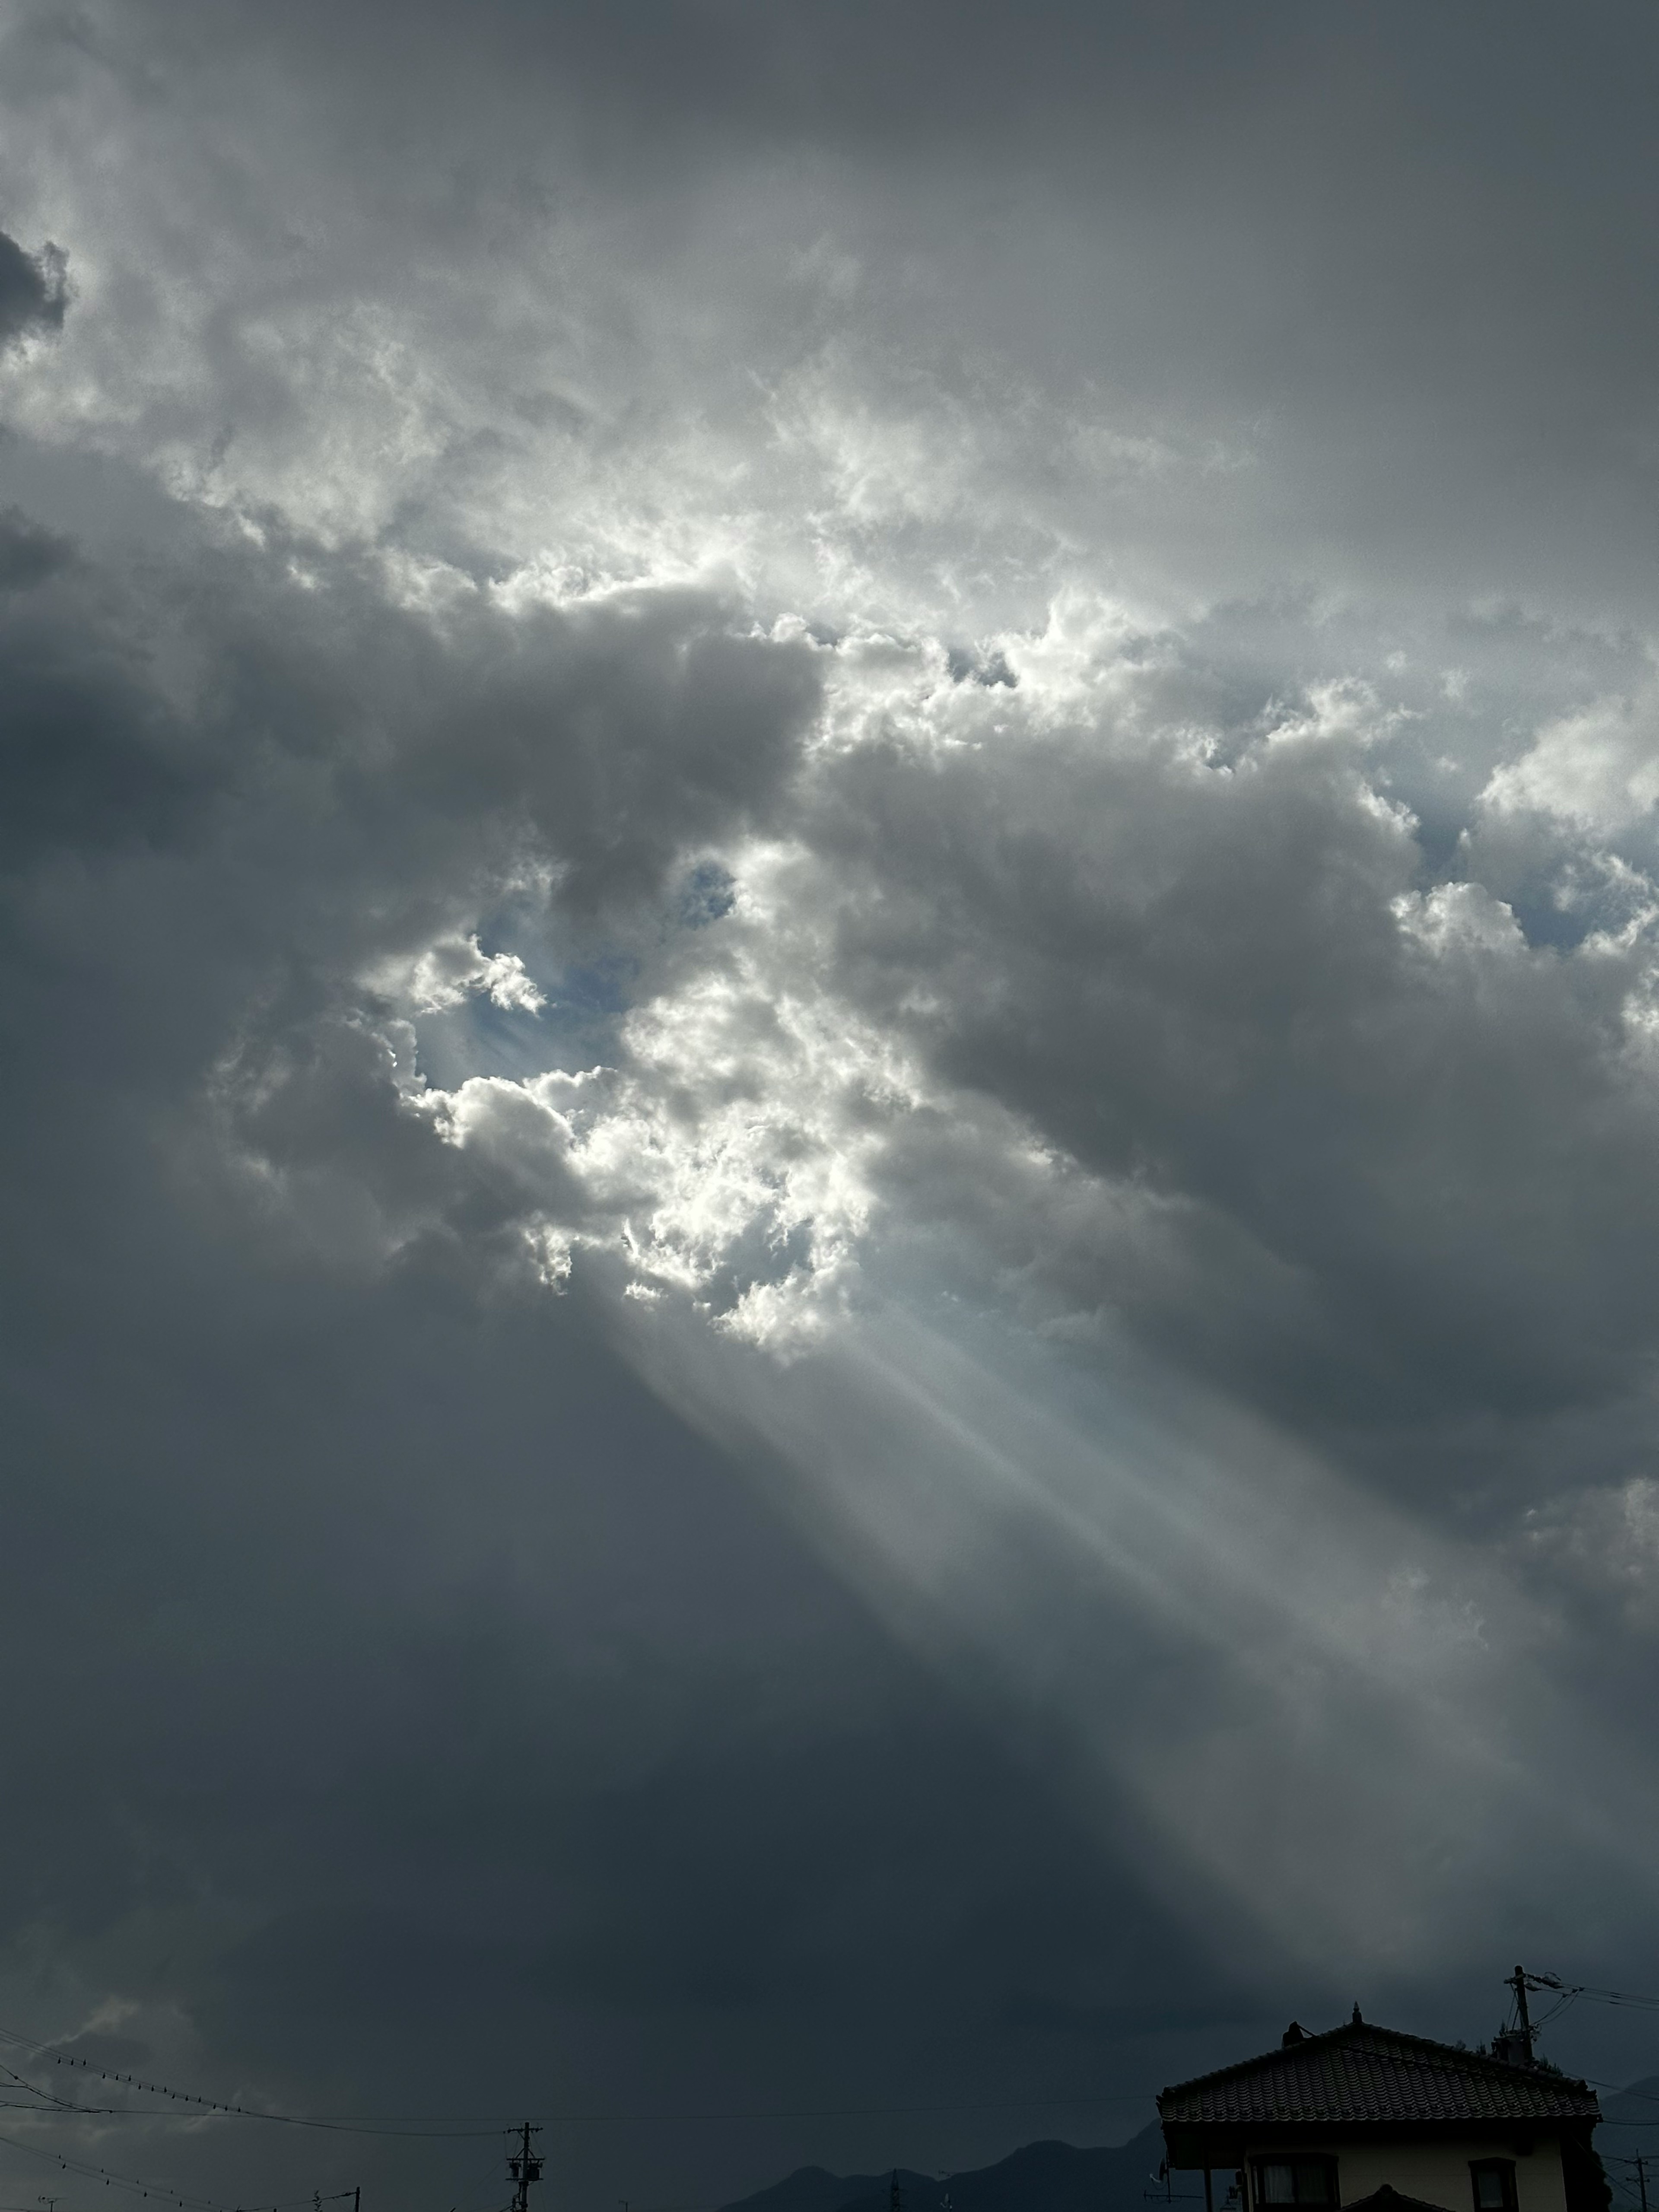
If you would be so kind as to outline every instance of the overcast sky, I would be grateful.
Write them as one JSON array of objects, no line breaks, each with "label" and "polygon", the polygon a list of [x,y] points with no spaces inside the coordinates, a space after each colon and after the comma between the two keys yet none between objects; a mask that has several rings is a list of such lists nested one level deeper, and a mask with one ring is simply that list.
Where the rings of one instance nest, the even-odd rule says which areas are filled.
[{"label": "overcast sky", "polygon": [[[717,2203],[798,2165],[963,2166],[1038,2136],[1123,2140],[1160,2084],[1348,2012],[1474,2043],[1496,2028],[1513,1962],[1639,1990],[1659,1939],[1659,22],[1650,7],[993,0],[10,1],[0,20],[0,935],[7,1038],[0,2025],[176,2088],[300,2114],[477,2116],[477,2134],[417,2144],[217,2119],[7,2120],[7,2203],[116,2201],[45,2150],[241,2205],[364,2185],[364,2212],[491,2212],[504,2193],[497,2120],[543,2115],[546,2212]],[[1574,2011],[1547,2047],[1601,2079],[1659,2071],[1638,2016]]]}]

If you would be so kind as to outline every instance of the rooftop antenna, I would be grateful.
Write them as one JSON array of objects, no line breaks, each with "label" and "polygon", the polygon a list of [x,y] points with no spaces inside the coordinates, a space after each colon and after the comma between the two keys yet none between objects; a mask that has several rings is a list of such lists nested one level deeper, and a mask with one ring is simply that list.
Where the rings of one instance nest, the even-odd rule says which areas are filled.
[{"label": "rooftop antenna", "polygon": [[512,2212],[528,2212],[528,2194],[531,2185],[542,2179],[543,2160],[532,2149],[532,2137],[542,2132],[527,2121],[520,2127],[520,2151],[509,2158],[509,2169],[515,2184]]}]

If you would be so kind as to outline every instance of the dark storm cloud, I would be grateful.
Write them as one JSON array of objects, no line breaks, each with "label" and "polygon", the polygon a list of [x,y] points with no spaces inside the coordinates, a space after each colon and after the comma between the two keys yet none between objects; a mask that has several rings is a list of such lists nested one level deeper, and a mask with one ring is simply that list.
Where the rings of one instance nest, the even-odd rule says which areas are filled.
[{"label": "dark storm cloud", "polygon": [[[53,842],[76,848],[177,835],[185,815],[212,784],[212,770],[198,746],[178,743],[138,665],[134,641],[86,620],[87,608],[73,599],[8,596],[0,605],[8,682],[0,730],[0,779],[7,857],[13,864],[35,857]],[[20,518],[9,520],[3,547],[21,579],[14,592],[28,592],[64,565],[62,540]]]},{"label": "dark storm cloud", "polygon": [[[515,1219],[552,1160],[533,1155],[512,1174],[497,1164],[462,1200],[388,1085],[384,1052],[350,1018],[366,966],[415,954],[487,904],[558,916],[568,944],[661,896],[678,857],[768,818],[814,702],[816,675],[803,648],[732,634],[728,611],[702,593],[643,591],[563,616],[543,607],[510,617],[471,591],[437,620],[397,607],[366,569],[289,545],[262,551],[198,543],[146,573],[82,563],[0,606],[8,673],[0,730],[16,932],[66,927],[76,959],[125,970],[136,995],[124,1028],[143,1030],[150,974],[194,975],[198,1072],[222,1057],[220,1097],[249,1142],[319,1188],[324,1209],[349,1189],[428,1225],[453,1200],[477,1238]],[[131,901],[131,922],[105,945],[94,899],[67,924],[49,921],[70,878],[103,848],[128,872],[106,896]],[[349,1241],[350,1206],[335,1226]]]},{"label": "dark storm cloud", "polygon": [[[956,2061],[1001,2090],[1048,2094],[1073,2039],[1051,2022],[1186,1959],[1188,1987],[1212,1980],[1181,1930],[1149,1906],[1124,1923],[1099,1901],[1102,1843],[1057,1814],[1029,1833],[1035,1774],[882,1639],[694,1437],[639,1393],[580,1284],[561,1302],[528,1284],[509,1232],[557,1192],[558,1162],[449,1151],[404,1112],[363,1023],[362,966],[431,939],[533,858],[559,928],[658,931],[677,854],[777,818],[817,684],[811,656],[752,637],[707,594],[643,592],[583,611],[413,612],[387,599],[374,568],[283,540],[262,550],[185,526],[137,563],[81,550],[12,602],[3,642],[12,796],[6,875],[8,1055],[33,1073],[8,1094],[9,1304],[7,1435],[19,1470],[4,1636],[15,1673],[52,1653],[50,1695],[13,1717],[7,1972],[15,2006],[48,2032],[108,2001],[152,2073],[296,2105],[547,2104],[611,2107],[800,2102],[804,2079],[860,2104],[896,2077],[923,2103],[957,2086],[905,2018],[872,2028],[871,1991],[893,1975],[954,2008]],[[233,2191],[378,2174],[412,2187],[489,2187],[471,2151],[420,2172],[215,2139],[106,2148],[108,2160]],[[562,2185],[604,2187],[614,2170],[753,2175],[754,2151],[615,2135],[562,2149]],[[249,1190],[216,1157],[226,1127],[268,1180]]]},{"label": "dark storm cloud", "polygon": [[[332,1011],[353,963],[424,929],[534,835],[579,910],[650,895],[680,836],[763,817],[813,692],[800,652],[730,636],[718,605],[674,592],[574,617],[423,618],[392,609],[349,568],[295,583],[282,555],[216,544],[138,574],[82,558],[12,611],[4,692],[15,781],[7,882],[9,1054],[33,1075],[8,1094],[9,1303],[7,1423],[15,1488],[5,1634],[11,1669],[51,1685],[9,1729],[8,1976],[37,2027],[118,1991],[146,2064],[213,2092],[255,2079],[289,2102],[546,2104],[554,2047],[563,2104],[730,2103],[734,2068],[760,2103],[799,2100],[800,2066],[830,2066],[870,2100],[836,2044],[883,1954],[921,1978],[964,1914],[1038,1985],[1064,1987],[1076,1926],[1036,1929],[1018,1894],[984,1905],[1006,1838],[988,1827],[954,1901],[916,1893],[938,1806],[984,1795],[1002,1754],[893,1658],[684,1431],[640,1395],[584,1308],[498,1285],[479,1312],[475,1254],[525,1198],[449,1172]],[[267,1086],[241,1125],[290,1179],[320,1172],[346,1212],[375,1185],[405,1247],[394,1282],[367,1299],[355,1274],[264,1247],[200,1155],[205,1132],[179,1111],[252,1026]],[[278,2168],[309,2189],[316,2160],[213,2141],[124,2152],[230,2190]],[[884,1832],[913,1839],[877,1881],[860,1852],[877,1776]],[[753,2021],[796,2019],[792,2052],[758,2090]],[[492,2187],[494,2145],[446,2167],[443,2189]],[[1086,1911],[1089,1855],[1057,1837],[1046,1844]],[[424,1194],[453,1233],[407,1243]],[[561,2154],[566,2187],[587,2171],[580,2143]]]},{"label": "dark storm cloud", "polygon": [[73,547],[68,540],[31,522],[28,517],[15,507],[0,514],[0,592],[26,592],[43,582],[72,557]]},{"label": "dark storm cloud", "polygon": [[410,862],[491,840],[501,854],[519,837],[562,872],[561,896],[580,908],[659,890],[676,853],[764,817],[814,702],[814,672],[801,649],[726,635],[722,610],[702,594],[643,592],[565,617],[543,608],[511,618],[470,591],[436,623],[397,609],[366,572],[305,547],[280,544],[267,554],[203,545],[172,575],[76,574],[64,540],[16,513],[6,519],[4,545],[24,588],[60,572],[57,590],[6,601],[10,817],[24,857],[56,830],[71,844],[145,830],[147,806],[182,788],[273,790],[320,839],[318,859],[339,866],[327,839],[344,836],[393,883],[415,872]]},{"label": "dark storm cloud", "polygon": [[67,301],[67,273],[63,257],[51,246],[32,255],[4,232],[0,230],[0,347],[34,332],[50,331],[62,328]]},{"label": "dark storm cloud", "polygon": [[[1176,747],[1126,746],[1109,727],[1012,759],[975,750],[928,759],[872,747],[835,771],[819,830],[838,876],[855,864],[865,891],[848,901],[840,949],[859,1001],[902,1023],[919,974],[936,978],[923,1033],[936,1066],[1026,1113],[1071,1158],[1194,1203],[1187,1307],[1148,1321],[1191,1351],[1219,1326],[1228,1382],[1322,1424],[1420,1431],[1485,1418],[1508,1427],[1638,1392],[1656,1321],[1646,1261],[1659,1200],[1659,1133],[1644,1060],[1632,1055],[1626,1009],[1645,968],[1639,946],[1566,960],[1550,945],[1530,945],[1478,879],[1436,896],[1410,822],[1376,805],[1338,710],[1333,728],[1259,740],[1224,767]],[[1158,1296],[1154,1278],[1098,1285],[1107,1301]],[[1437,1488],[1448,1470],[1436,1454],[1420,1478]],[[1580,1469],[1588,1480],[1609,1472],[1598,1454]]]},{"label": "dark storm cloud", "polygon": [[[6,2002],[46,2033],[90,2024],[197,2081],[333,2109],[805,2109],[1149,2087],[1269,2033],[1259,2014],[1393,1987],[1411,2024],[1483,2034],[1486,1954],[1538,1942],[1612,1962],[1651,1931],[1645,1663],[1659,1594],[1650,1369],[1659,1180],[1651,1089],[1654,31],[1638,9],[1425,9],[707,5],[19,9],[7,18],[0,187],[16,236],[65,240],[73,266],[0,243],[0,331],[6,346],[0,613],[9,1431],[19,1480],[0,1613],[13,1676],[47,1685],[7,1715]],[[985,2116],[842,2136],[562,2139],[569,2197],[702,2200],[799,2160],[960,2162],[1041,2124]],[[237,2203],[316,2186],[314,2160],[202,2139],[194,2177]],[[437,2211],[496,2179],[455,2160],[368,2169]]]}]

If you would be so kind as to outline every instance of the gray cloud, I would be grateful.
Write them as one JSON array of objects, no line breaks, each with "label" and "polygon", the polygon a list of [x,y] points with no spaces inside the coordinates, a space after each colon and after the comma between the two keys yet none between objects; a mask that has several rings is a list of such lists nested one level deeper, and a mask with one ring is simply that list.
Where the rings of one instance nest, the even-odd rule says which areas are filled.
[{"label": "gray cloud", "polygon": [[[460,52],[446,9],[407,11],[392,52],[373,11],[285,11],[281,24],[228,40],[212,10],[162,6],[105,23],[95,64],[47,10],[15,31],[11,69],[28,131],[83,100],[128,153],[120,201],[37,161],[58,221],[81,206],[100,282],[82,305],[80,343],[119,393],[120,434],[263,485],[305,445],[317,376],[349,420],[356,382],[420,428],[392,444],[401,528],[452,529],[486,496],[495,532],[536,530],[539,468],[580,479],[686,410],[763,483],[764,423],[745,360],[775,397],[811,362],[852,384],[839,398],[955,444],[970,461],[996,404],[1037,433],[991,467],[1018,523],[1105,550],[1132,538],[1136,587],[1206,598],[1277,582],[1459,601],[1493,593],[1594,623],[1640,620],[1644,498],[1652,209],[1641,85],[1647,27],[1622,8],[1563,56],[1552,9],[1416,15],[1391,27],[1300,8],[1199,37],[1179,11],[1043,9],[1011,37],[997,15],[908,10],[904,24],[814,9],[653,10],[648,38],[626,10],[480,9]],[[1079,415],[1105,431],[1115,463],[1057,457]],[[374,442],[366,419],[335,500],[356,500]],[[185,207],[212,205],[214,242],[206,283]],[[398,348],[423,362],[423,397],[400,381]],[[250,105],[240,89],[256,59],[271,100]],[[121,89],[148,69],[148,108]]]},{"label": "gray cloud", "polygon": [[[794,2100],[896,1955],[921,1978],[967,1914],[1036,1986],[1066,1985],[1075,1923],[1032,1921],[1018,1893],[981,1914],[1014,1809],[971,1847],[982,1875],[942,1904],[925,1874],[938,1808],[986,1797],[1004,1757],[965,1714],[904,1668],[700,1444],[638,1390],[580,1297],[553,1304],[489,1263],[489,1237],[522,1194],[464,1171],[405,1115],[341,998],[356,968],[443,925],[481,870],[508,870],[524,849],[523,748],[570,749],[545,770],[543,852],[569,857],[579,935],[596,899],[653,898],[648,799],[618,860],[606,791],[582,766],[607,734],[607,653],[629,705],[614,744],[655,744],[668,796],[706,833],[721,784],[696,749],[714,706],[747,776],[723,823],[764,820],[767,748],[783,761],[811,685],[797,649],[732,643],[719,605],[672,593],[564,623],[532,614],[500,679],[509,772],[468,779],[441,757],[477,740],[480,646],[392,610],[349,570],[305,590],[271,557],[214,544],[161,573],[115,573],[85,556],[29,597],[9,639],[9,708],[37,754],[70,744],[8,858],[10,1046],[37,1073],[8,1101],[14,1282],[8,1429],[21,1470],[5,1628],[12,1672],[48,1685],[14,1717],[8,1753],[20,1810],[9,1832],[8,2002],[49,2033],[112,2018],[154,2073],[298,2104],[546,2103],[556,2062],[560,2101],[599,2109]],[[407,2171],[392,2149],[173,2141],[130,2128],[103,2145],[104,2162],[223,2188],[350,2181],[489,2191],[497,2147],[489,2140]],[[765,2174],[771,2152],[635,2130],[563,2147],[565,2186],[600,2186],[618,2160],[645,2176]],[[236,1123],[284,1181],[250,1200],[213,1166],[204,1102],[228,1051],[267,1073]],[[310,1176],[325,1187],[305,1248],[259,1231],[258,1212]],[[909,1845],[890,1869],[860,1856],[872,1790]],[[1094,1855],[1059,1832],[1046,1844],[1086,1914]],[[753,2073],[754,2037],[795,2023],[764,2081]],[[975,2037],[1000,2046],[995,2002],[978,1998]],[[418,775],[383,763],[394,734],[410,743]],[[1105,1923],[1096,1940],[1131,1952],[1147,1939]],[[435,1998],[448,2029],[404,2028]],[[527,732],[535,670],[550,723]],[[872,2100],[855,2068],[842,2100]]]},{"label": "gray cloud", "polygon": [[32,255],[5,233],[0,230],[0,346],[34,332],[61,330],[67,302],[67,271],[64,255],[52,245]]},{"label": "gray cloud", "polygon": [[[7,18],[0,185],[17,236],[61,239],[73,263],[0,255],[5,353],[0,482],[0,861],[7,986],[8,1431],[20,1468],[1,1618],[14,1680],[47,1683],[9,1711],[3,2018],[204,2084],[318,2110],[801,2111],[1139,2092],[1354,1996],[1430,2031],[1488,2033],[1494,1959],[1617,1982],[1652,1926],[1648,1659],[1655,1610],[1652,623],[1650,21],[1615,8],[1564,42],[1552,12],[908,8],[286,9],[252,20],[161,3]],[[796,2163],[965,2163],[1046,2128],[1126,2136],[1130,2103],[1101,2111],[568,2130],[552,2147],[571,2202],[712,2200]],[[153,2130],[104,2149],[242,2203],[364,2178],[432,2207],[489,2201],[497,2146],[277,2148]],[[1635,2073],[1646,2063],[1586,2027],[1573,2062]]]},{"label": "gray cloud", "polygon": [[72,557],[72,545],[62,537],[33,524],[27,516],[15,507],[0,515],[0,590],[14,592],[31,590],[52,575]]},{"label": "gray cloud", "polygon": [[[1638,1389],[1651,1328],[1644,1262],[1656,1134],[1649,1087],[1627,1018],[1647,962],[1641,941],[1564,955],[1553,944],[1532,945],[1480,882],[1478,845],[1452,886],[1436,890],[1409,821],[1377,805],[1334,702],[1222,767],[1166,745],[1118,750],[1108,729],[1006,762],[975,750],[937,762],[882,753],[850,757],[833,778],[824,834],[833,867],[865,869],[866,896],[848,902],[842,944],[859,996],[902,1022],[919,972],[946,977],[921,1030],[935,1065],[1029,1115],[1071,1158],[1195,1204],[1244,1232],[1232,1384],[1267,1389],[1288,1354],[1291,1400],[1366,1425],[1509,1412],[1528,1421],[1576,1402]],[[1262,1301],[1271,1272],[1279,1273],[1279,1310]]]}]

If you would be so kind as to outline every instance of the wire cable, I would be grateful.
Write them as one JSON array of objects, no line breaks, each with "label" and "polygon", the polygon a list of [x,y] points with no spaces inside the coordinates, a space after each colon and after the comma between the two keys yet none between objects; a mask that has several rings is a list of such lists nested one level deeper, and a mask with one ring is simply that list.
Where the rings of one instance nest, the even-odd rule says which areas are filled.
[{"label": "wire cable", "polygon": [[1659,2011],[1659,1997],[1586,1985],[1568,1984],[1554,1975],[1533,1974],[1526,1977],[1529,1985],[1559,1992],[1566,2002],[1583,1996],[1615,2006]]},{"label": "wire cable", "polygon": [[[194,2109],[179,2116],[216,2115],[302,2128],[422,2139],[463,2139],[487,2135],[517,2123],[514,2115],[296,2115],[207,2098],[140,2077],[93,2067],[91,2060],[0,2025],[0,2040],[114,2085],[161,2097]],[[1070,2097],[880,2106],[690,2112],[549,2112],[531,2116],[553,2124],[634,2124],[883,2117],[1024,2110],[1093,2110],[1120,2104],[1151,2102],[1154,2093],[1148,2091]],[[41,2118],[163,2120],[174,2115],[131,2106],[81,2105],[57,2097],[13,2075],[19,2085],[51,2103],[38,2108]]]},{"label": "wire cable", "polygon": [[[183,2209],[183,2212],[240,2212],[240,2208],[229,2205],[220,2200],[179,2191],[170,2185],[124,2174],[66,2154],[27,2143],[9,2135],[0,2134],[0,2143],[59,2166],[60,2170],[86,2178],[103,2179],[105,2185],[139,2192],[143,2197],[155,2197]],[[349,2189],[319,2198],[317,2194],[258,2207],[256,2212],[299,2212],[299,2208],[351,2198],[355,2192]]]}]

